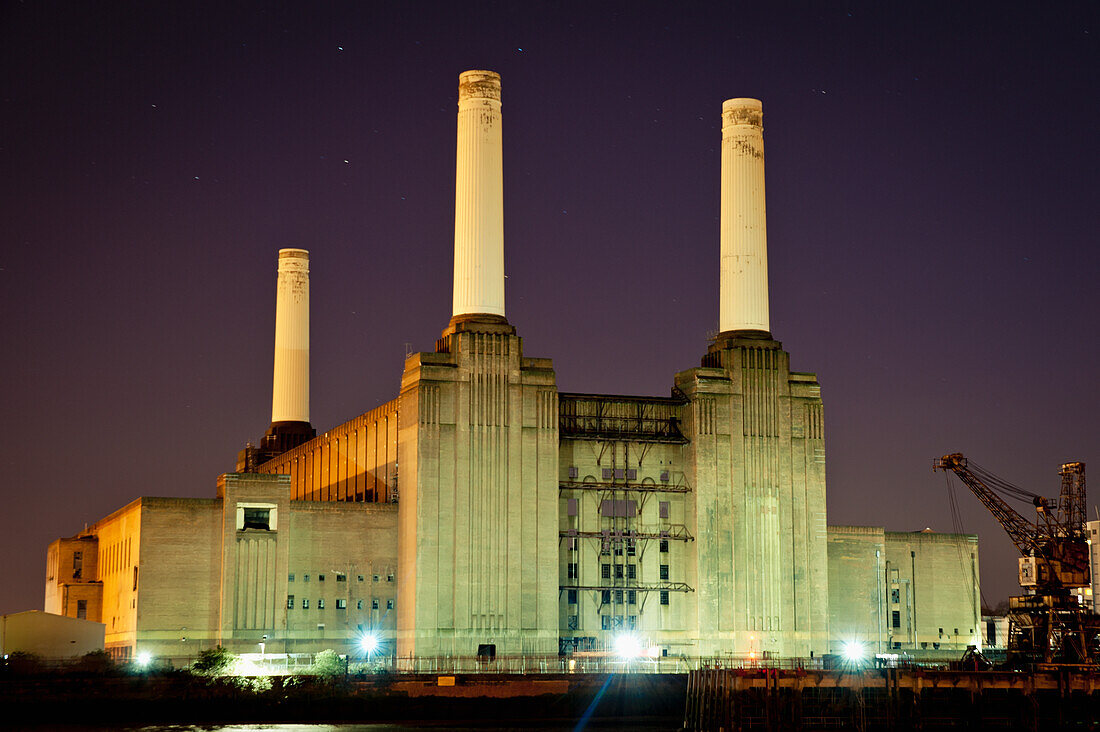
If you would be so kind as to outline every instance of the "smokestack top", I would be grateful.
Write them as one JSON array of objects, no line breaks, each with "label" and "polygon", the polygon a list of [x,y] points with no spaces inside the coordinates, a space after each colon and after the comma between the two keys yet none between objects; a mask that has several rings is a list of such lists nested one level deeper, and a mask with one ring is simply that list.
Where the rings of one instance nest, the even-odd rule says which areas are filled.
[{"label": "smokestack top", "polygon": [[285,258],[300,258],[308,261],[309,255],[308,250],[293,248],[279,249],[279,257],[280,261]]},{"label": "smokestack top", "polygon": [[459,103],[466,100],[481,99],[493,100],[499,103],[501,99],[501,78],[498,73],[487,70],[468,70],[459,75]]},{"label": "smokestack top", "polygon": [[735,98],[723,101],[722,113],[723,127],[746,125],[762,128],[762,101],[752,98]]}]

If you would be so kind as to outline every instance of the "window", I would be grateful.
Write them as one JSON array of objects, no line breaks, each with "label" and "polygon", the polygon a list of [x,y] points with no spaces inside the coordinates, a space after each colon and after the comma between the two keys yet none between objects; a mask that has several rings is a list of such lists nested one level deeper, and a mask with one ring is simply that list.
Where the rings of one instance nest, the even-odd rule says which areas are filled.
[{"label": "window", "polygon": [[568,498],[567,501],[567,516],[578,516],[578,502],[576,498]]},{"label": "window", "polygon": [[900,611],[894,609],[891,614],[891,621],[892,627],[896,629],[901,627],[900,616]]},{"label": "window", "polygon": [[601,628],[604,630],[610,630],[612,626],[612,621],[611,616],[603,615],[605,616],[601,616]]},{"label": "window", "polygon": [[624,470],[625,469],[617,468],[614,471],[614,476],[615,480],[623,480],[625,475]]},{"label": "window", "polygon": [[615,556],[623,556],[623,543],[622,539],[616,539],[613,543]]},{"label": "window", "polygon": [[626,476],[627,480],[636,480],[637,476],[637,472],[636,469],[626,469]]},{"label": "window", "polygon": [[633,564],[626,565],[626,579],[636,579],[637,573],[637,565]]},{"label": "window", "polygon": [[336,601],[336,609],[346,609],[346,600],[339,597]]},{"label": "window", "polygon": [[578,579],[578,567],[577,563],[568,563],[567,566],[567,575],[568,579]]},{"label": "window", "polygon": [[86,619],[87,611],[87,600],[77,600],[76,614],[76,618],[81,619]]},{"label": "window", "polygon": [[660,590],[660,604],[665,606],[669,605],[669,591],[665,590]]},{"label": "window", "polygon": [[317,608],[320,609],[324,609],[325,605],[325,602],[323,598],[317,600]]},{"label": "window", "polygon": [[665,564],[661,564],[659,572],[660,570],[659,578],[662,580],[669,580],[669,565]]},{"label": "window", "polygon": [[611,590],[601,590],[601,604],[610,604],[611,600]]},{"label": "window", "polygon": [[359,582],[363,582],[365,578],[364,579],[364,575],[358,575],[357,577],[357,581]]},{"label": "window", "polygon": [[134,565],[133,569],[132,588],[133,591],[137,591],[138,587],[138,567]]},{"label": "window", "polygon": [[325,580],[325,575],[323,574],[319,574],[317,580],[318,578],[318,582],[324,582]]},{"label": "window", "polygon": [[375,573],[372,577],[372,581],[375,582],[379,582],[380,580],[380,575],[376,574]]},{"label": "window", "polygon": [[940,647],[940,643],[938,642],[933,642],[933,649],[938,650]]},{"label": "window", "polygon": [[573,589],[567,590],[567,603],[571,605],[577,604],[577,590]]},{"label": "window", "polygon": [[659,501],[659,518],[668,519],[670,515],[670,503],[667,501]]},{"label": "window", "polygon": [[627,627],[632,630],[636,629],[637,625],[637,616],[633,615],[629,615],[631,616],[627,616]]},{"label": "window", "polygon": [[379,603],[377,599],[372,599],[371,604],[371,610],[375,610],[379,609]]},{"label": "window", "polygon": [[626,542],[627,556],[636,556],[636,539],[632,538],[627,538]]},{"label": "window", "polygon": [[901,642],[897,641],[893,642],[893,649],[898,650],[900,650],[901,646]]},{"label": "window", "polygon": [[579,477],[579,471],[578,467],[574,466],[570,466],[568,469],[568,477],[571,479],[575,479]]},{"label": "window", "polygon": [[288,576],[288,582],[294,582],[295,580],[295,574],[293,573],[289,573]]},{"label": "window", "polygon": [[570,615],[567,620],[568,630],[578,630],[578,615]]},{"label": "window", "polygon": [[668,553],[669,549],[669,542],[667,538],[661,538],[659,545],[659,549],[661,553]]},{"label": "window", "polygon": [[347,578],[345,574],[341,573],[336,573],[335,578],[336,582],[346,582]]},{"label": "window", "polygon": [[601,474],[604,481],[610,480],[613,474],[612,469],[608,468],[603,468]]},{"label": "window", "polygon": [[386,582],[393,582],[395,578],[395,576],[392,572],[387,574]]},{"label": "window", "polygon": [[310,580],[310,575],[308,574],[304,574],[303,577],[303,582],[309,582]]},{"label": "window", "polygon": [[601,578],[606,579],[611,579],[611,564],[601,564]]},{"label": "window", "polygon": [[895,604],[900,603],[900,589],[894,588],[896,589],[891,589],[891,602]]},{"label": "window", "polygon": [[286,605],[287,609],[293,609],[295,600],[294,595],[287,595],[287,603]]},{"label": "window", "polygon": [[615,564],[615,579],[624,579],[624,566],[621,564]]},{"label": "window", "polygon": [[663,482],[668,482],[670,478],[670,474],[668,470],[660,471],[660,480]]},{"label": "window", "polygon": [[81,579],[82,575],[82,551],[74,551],[73,556],[73,570],[72,575],[73,579]]},{"label": "window", "polygon": [[386,605],[387,609],[390,610],[394,608],[394,600],[390,599],[391,600],[387,600]]},{"label": "window", "polygon": [[626,594],[627,600],[627,604],[632,605],[636,604],[636,590],[628,590]]},{"label": "window", "polygon": [[363,608],[363,601],[364,600],[361,599],[357,600],[356,609],[358,610],[362,610]]},{"label": "window", "polygon": [[302,609],[309,609],[309,600],[308,598],[304,598],[302,599],[302,603],[301,605]]},{"label": "window", "polygon": [[619,604],[619,605],[623,604],[624,596],[624,590],[615,590],[614,592],[615,604]]},{"label": "window", "polygon": [[257,508],[243,507],[243,529],[270,530],[270,508]]}]

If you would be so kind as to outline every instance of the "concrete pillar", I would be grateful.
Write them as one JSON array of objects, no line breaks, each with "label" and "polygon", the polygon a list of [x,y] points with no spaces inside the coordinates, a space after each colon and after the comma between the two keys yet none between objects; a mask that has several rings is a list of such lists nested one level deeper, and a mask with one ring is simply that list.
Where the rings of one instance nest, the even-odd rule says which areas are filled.
[{"label": "concrete pillar", "polygon": [[761,101],[754,99],[738,98],[724,101],[722,115],[720,238],[721,255],[720,308],[720,332],[753,331],[770,336],[768,294],[766,235],[765,188]]},{"label": "concrete pillar", "polygon": [[471,70],[460,74],[457,133],[457,147],[453,313],[454,318],[475,315],[505,317],[503,251],[503,192],[502,169],[501,94],[500,76],[493,71]]},{"label": "concrete pillar", "polygon": [[272,408],[272,423],[293,422],[309,423],[309,252],[301,249],[283,249],[279,251]]}]

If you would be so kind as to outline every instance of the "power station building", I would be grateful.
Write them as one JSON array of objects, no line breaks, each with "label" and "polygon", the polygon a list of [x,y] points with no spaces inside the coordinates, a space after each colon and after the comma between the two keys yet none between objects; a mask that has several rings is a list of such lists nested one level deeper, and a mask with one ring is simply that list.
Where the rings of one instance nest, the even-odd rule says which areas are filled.
[{"label": "power station building", "polygon": [[[966,628],[967,643],[979,638],[976,536],[895,534],[872,528],[827,528],[823,403],[815,374],[790,370],[790,356],[772,336],[768,305],[762,106],[754,99],[728,99],[722,108],[719,333],[696,365],[672,376],[668,397],[560,393],[551,359],[528,356],[504,308],[501,78],[488,70],[459,75],[453,310],[433,350],[406,358],[399,392],[390,402],[318,435],[309,421],[309,259],[304,249],[279,251],[272,423],[260,443],[239,453],[237,472],[220,477],[214,499],[141,498],[49,550],[46,610],[105,622],[107,646],[124,656],[140,648],[165,657],[185,657],[215,644],[252,652],[261,637],[269,650],[310,652],[350,644],[364,631],[382,632],[400,659],[478,655],[543,655],[607,649],[624,633],[661,655],[703,657],[734,654],[809,657],[857,640],[883,650],[925,650],[932,627]],[[966,583],[953,578],[964,551]]]}]

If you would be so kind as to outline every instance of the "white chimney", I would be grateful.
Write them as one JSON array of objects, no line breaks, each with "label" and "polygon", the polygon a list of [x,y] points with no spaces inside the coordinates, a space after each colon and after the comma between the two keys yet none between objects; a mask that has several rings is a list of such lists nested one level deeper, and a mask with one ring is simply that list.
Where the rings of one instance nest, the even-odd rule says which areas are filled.
[{"label": "white chimney", "polygon": [[761,101],[749,98],[728,99],[723,103],[722,120],[720,229],[721,262],[719,331],[756,331],[770,334],[767,268],[765,188]]},{"label": "white chimney", "polygon": [[460,74],[458,111],[453,306],[453,317],[480,314],[504,317],[502,139],[501,126],[501,77],[493,71],[471,70]]},{"label": "white chimney", "polygon": [[272,423],[289,422],[309,423],[309,253],[304,249],[281,249],[279,252],[277,290],[272,412]]}]

